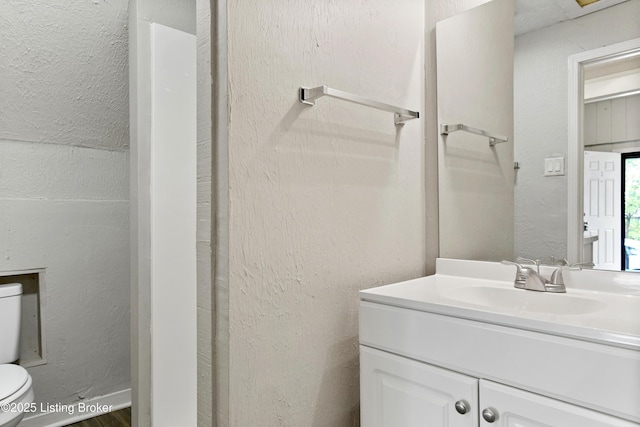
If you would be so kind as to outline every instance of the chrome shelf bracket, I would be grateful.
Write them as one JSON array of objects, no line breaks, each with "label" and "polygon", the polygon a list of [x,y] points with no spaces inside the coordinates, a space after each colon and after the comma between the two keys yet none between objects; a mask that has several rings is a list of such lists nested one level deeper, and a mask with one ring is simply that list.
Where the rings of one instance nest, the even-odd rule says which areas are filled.
[{"label": "chrome shelf bracket", "polygon": [[402,125],[406,122],[413,119],[419,118],[419,112],[413,111],[388,104],[368,99],[346,92],[331,88],[325,85],[312,88],[299,87],[299,102],[304,104],[313,106],[318,98],[326,96],[385,111],[394,113],[394,123],[397,125]]},{"label": "chrome shelf bracket", "polygon": [[453,132],[458,131],[463,131],[483,136],[488,137],[489,141],[489,145],[492,147],[499,143],[503,143],[509,141],[508,137],[501,136],[493,134],[484,130],[472,127],[462,124],[440,124],[440,135],[448,135]]}]

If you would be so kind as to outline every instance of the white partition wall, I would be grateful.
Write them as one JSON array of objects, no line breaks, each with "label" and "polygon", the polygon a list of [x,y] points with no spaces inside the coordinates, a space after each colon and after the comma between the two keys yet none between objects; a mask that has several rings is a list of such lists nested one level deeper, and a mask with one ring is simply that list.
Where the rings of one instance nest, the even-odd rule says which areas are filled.
[{"label": "white partition wall", "polygon": [[197,386],[196,365],[196,209],[196,36],[157,24],[151,24],[152,60],[151,181],[151,301],[152,393],[151,398],[153,426],[195,426]]},{"label": "white partition wall", "polygon": [[132,426],[197,426],[196,399],[197,395],[196,246],[196,152],[196,57],[195,10],[185,3],[132,0],[130,4],[130,81],[131,113],[132,303]]}]

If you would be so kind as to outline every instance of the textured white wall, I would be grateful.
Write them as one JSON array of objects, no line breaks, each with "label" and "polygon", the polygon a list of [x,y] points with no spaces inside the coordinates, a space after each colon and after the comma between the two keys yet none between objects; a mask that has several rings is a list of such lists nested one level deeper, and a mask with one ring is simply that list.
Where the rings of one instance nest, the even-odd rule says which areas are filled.
[{"label": "textured white wall", "polygon": [[544,177],[544,157],[567,156],[568,119],[567,112],[568,57],[577,53],[640,37],[640,26],[637,19],[640,14],[640,0],[631,0],[596,13],[558,24],[516,37],[515,42],[514,75],[514,125],[515,159],[521,167],[517,174],[515,194],[515,255],[536,258],[554,256],[562,258],[567,256],[567,197],[575,196],[567,193],[567,176]]},{"label": "textured white wall", "polygon": [[0,3],[0,162],[0,270],[13,270],[46,267],[46,308],[42,314],[47,342],[48,364],[31,368],[37,402],[69,403],[129,388],[129,289],[128,116],[126,1],[86,2],[13,1]]},{"label": "textured white wall", "polygon": [[409,121],[403,128],[395,128],[392,114],[327,98],[319,99],[313,108],[297,102],[297,87],[325,84],[377,100],[424,111],[424,1],[406,0],[401,5],[383,0],[364,2],[271,2],[229,1],[230,185],[230,282],[229,286],[230,358],[230,425],[348,426],[357,418],[359,396],[358,359],[358,290],[424,275],[426,270],[424,120]]},{"label": "textured white wall", "polygon": [[128,145],[127,20],[127,0],[74,2],[39,0],[28,1],[10,0],[0,2],[0,32],[2,39],[0,46],[0,112],[0,139],[66,144],[115,150],[127,149]]},{"label": "textured white wall", "polygon": [[45,308],[42,313],[43,328],[46,332],[47,364],[30,368],[37,402],[72,403],[87,398],[104,395],[129,388],[129,305],[128,157],[127,153],[57,145],[0,140],[0,239],[1,269],[6,271],[39,268],[46,268]]},{"label": "textured white wall", "polygon": [[214,414],[213,396],[213,352],[212,325],[213,319],[212,282],[212,249],[211,245],[212,219],[212,114],[211,23],[211,9],[209,0],[196,0],[197,10],[197,75],[198,79],[197,104],[197,134],[198,166],[197,173],[198,187],[197,210],[197,269],[198,291],[197,299],[198,337],[198,427],[212,426]]}]

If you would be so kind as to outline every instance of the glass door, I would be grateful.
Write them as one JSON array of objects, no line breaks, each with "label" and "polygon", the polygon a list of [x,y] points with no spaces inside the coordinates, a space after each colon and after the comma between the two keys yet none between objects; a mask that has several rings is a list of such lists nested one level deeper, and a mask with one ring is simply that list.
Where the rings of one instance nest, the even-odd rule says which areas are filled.
[{"label": "glass door", "polygon": [[640,152],[622,153],[622,181],[623,189],[622,193],[623,215],[622,222],[623,260],[622,269],[630,271],[640,271]]}]

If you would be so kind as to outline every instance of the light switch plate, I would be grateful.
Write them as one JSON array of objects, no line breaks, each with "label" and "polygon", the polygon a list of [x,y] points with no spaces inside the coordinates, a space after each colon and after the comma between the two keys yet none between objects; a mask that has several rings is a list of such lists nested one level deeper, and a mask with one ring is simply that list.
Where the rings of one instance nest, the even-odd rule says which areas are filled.
[{"label": "light switch plate", "polygon": [[546,158],[544,168],[544,176],[561,176],[565,175],[565,161],[564,157],[556,157],[552,158]]}]

